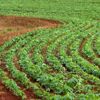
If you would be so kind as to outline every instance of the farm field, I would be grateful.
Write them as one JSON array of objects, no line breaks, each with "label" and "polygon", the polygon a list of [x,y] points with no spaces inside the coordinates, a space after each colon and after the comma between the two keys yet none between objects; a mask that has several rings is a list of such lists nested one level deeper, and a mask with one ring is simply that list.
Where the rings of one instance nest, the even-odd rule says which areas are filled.
[{"label": "farm field", "polygon": [[100,100],[100,0],[0,0],[0,100]]}]

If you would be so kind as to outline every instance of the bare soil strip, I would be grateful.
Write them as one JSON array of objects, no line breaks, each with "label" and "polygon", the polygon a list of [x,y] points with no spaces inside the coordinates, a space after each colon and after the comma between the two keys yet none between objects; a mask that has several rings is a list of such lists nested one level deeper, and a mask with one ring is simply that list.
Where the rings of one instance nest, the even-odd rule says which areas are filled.
[{"label": "bare soil strip", "polygon": [[15,96],[7,89],[6,88],[0,81],[0,100],[20,100],[20,98]]},{"label": "bare soil strip", "polygon": [[[4,44],[5,42],[12,39],[13,38],[22,34],[24,34],[28,32],[30,32],[37,29],[46,28],[52,28],[57,27],[62,23],[58,22],[60,21],[48,20],[37,18],[31,18],[25,17],[9,16],[0,16],[0,45]],[[0,80],[0,100],[20,100],[19,98],[15,96],[7,89],[5,87],[1,82]],[[25,91],[27,95],[28,93],[30,96],[30,91],[28,92],[29,91]]]},{"label": "bare soil strip", "polygon": [[[85,59],[92,64],[94,64],[98,66],[99,68],[100,66],[100,65],[96,63],[94,63],[93,59],[84,54],[84,52],[82,50],[87,41],[90,36],[89,34],[87,37],[83,39],[80,45],[79,50],[80,55]],[[92,34],[91,33],[91,35],[92,35]]]},{"label": "bare soil strip", "polygon": [[0,16],[0,45],[1,45],[6,41],[10,40],[14,37],[25,33],[28,32],[38,29],[43,28],[52,28],[56,27],[62,23],[58,22],[60,21],[48,20],[37,18],[32,18],[24,17],[10,16]]}]

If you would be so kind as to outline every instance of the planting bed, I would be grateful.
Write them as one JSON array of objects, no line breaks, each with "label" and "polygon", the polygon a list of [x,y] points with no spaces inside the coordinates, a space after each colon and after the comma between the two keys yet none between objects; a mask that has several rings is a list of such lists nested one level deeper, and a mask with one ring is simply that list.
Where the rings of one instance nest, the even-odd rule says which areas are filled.
[{"label": "planting bed", "polygon": [[[69,23],[66,27],[62,28],[56,29],[36,30],[33,32],[29,32],[20,36],[16,37],[9,41],[7,41],[2,45],[0,47],[0,79],[3,85],[10,91],[11,91],[11,95],[13,94],[18,97],[17,100],[23,99],[24,100],[58,100],[85,100],[83,99],[90,100],[99,100],[100,98],[100,61],[99,54],[100,46],[97,45],[99,45],[100,35],[97,29],[97,27],[95,27],[95,23],[81,23],[77,25],[72,24],[74,23]],[[45,23],[43,27],[45,28],[50,27],[48,26],[53,27],[57,26],[58,22],[51,21],[45,21]],[[28,26],[24,26],[22,23],[21,29],[27,28],[23,32],[20,28],[18,33],[22,33],[27,31]],[[49,24],[45,25],[47,22]],[[5,28],[4,26],[3,30],[3,32]],[[33,27],[31,30],[35,29]],[[12,100],[10,99],[5,99],[8,100]],[[13,29],[15,28],[14,26]],[[7,89],[5,92],[6,93]]]},{"label": "planting bed", "polygon": [[[0,16],[0,46],[1,46],[7,41],[10,40],[15,37],[27,32],[29,32],[33,30],[44,28],[53,28],[59,26],[61,23],[57,21],[52,20],[48,20],[37,18],[29,18],[25,17],[9,16]],[[13,82],[14,78],[13,80],[9,80],[7,77],[7,80],[5,77],[7,75],[8,75],[9,78],[12,77],[10,74],[9,70],[6,69],[6,65],[5,61],[1,60],[3,59],[2,53],[0,51],[0,69],[3,69],[5,71],[4,76],[3,78],[2,75],[4,74],[2,74],[2,70],[0,70],[1,71],[0,74],[1,75],[0,78],[1,76],[0,81],[0,100],[18,100],[22,99],[14,95],[15,93],[14,94],[10,91],[8,87],[10,87],[5,85],[9,84],[7,85],[11,84],[12,86],[11,86],[13,89],[17,87],[15,85],[16,83],[13,84]],[[28,89],[24,90],[22,85],[21,88],[25,93],[27,96],[27,100],[28,100],[32,99],[30,98],[35,99],[35,97],[34,93],[32,93],[31,89]],[[4,80],[9,83],[4,83],[3,83]],[[7,50],[10,48],[8,47],[5,49]],[[9,82],[10,81],[12,81],[12,84],[10,83]],[[17,92],[16,89],[15,92]],[[14,45],[13,43],[12,45]],[[0,47],[1,49],[2,47]],[[4,78],[5,78],[5,79],[2,79]]]}]

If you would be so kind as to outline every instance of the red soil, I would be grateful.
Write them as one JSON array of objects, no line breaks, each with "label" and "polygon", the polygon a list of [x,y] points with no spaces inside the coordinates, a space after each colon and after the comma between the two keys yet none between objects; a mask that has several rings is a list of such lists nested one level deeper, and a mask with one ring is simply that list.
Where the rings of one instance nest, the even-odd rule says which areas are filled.
[{"label": "red soil", "polygon": [[0,100],[21,100],[19,98],[15,96],[7,89],[6,89],[4,85],[0,82]]},{"label": "red soil", "polygon": [[60,22],[52,20],[48,20],[36,18],[19,17],[11,16],[0,16],[0,44],[1,46],[4,42],[9,40],[16,36],[17,36],[24,33],[29,32],[36,29],[43,28],[50,28],[57,27],[60,23]]},{"label": "red soil", "polygon": [[[4,44],[4,42],[10,40],[16,36],[23,34],[27,32],[31,32],[30,31],[42,28],[51,28],[56,27],[61,24],[60,22],[51,20],[47,20],[38,18],[30,18],[24,17],[8,16],[0,16],[0,45]],[[15,96],[7,89],[6,88],[1,82],[0,80],[0,100],[21,100],[16,96]],[[28,98],[27,100],[28,100],[32,99],[30,98],[29,97],[33,97],[32,100],[36,100],[34,98],[34,95],[32,95],[30,89],[29,91],[25,91],[25,92],[28,97]]]}]

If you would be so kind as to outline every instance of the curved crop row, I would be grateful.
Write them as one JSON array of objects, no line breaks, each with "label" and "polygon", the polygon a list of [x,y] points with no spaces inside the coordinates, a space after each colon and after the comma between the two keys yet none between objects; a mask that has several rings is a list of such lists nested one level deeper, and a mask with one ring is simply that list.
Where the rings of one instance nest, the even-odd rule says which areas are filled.
[{"label": "curved crop row", "polygon": [[[15,95],[20,97],[22,99],[27,100],[27,96],[24,91],[28,89],[31,89],[34,94],[36,95],[36,99],[51,100],[80,100],[84,99],[88,100],[92,98],[96,98],[96,100],[99,100],[100,92],[100,70],[98,65],[100,60],[100,59],[96,57],[95,53],[98,54],[98,37],[95,37],[98,32],[96,27],[89,27],[91,26],[95,26],[95,24],[93,23],[79,23],[81,24],[71,22],[66,26],[67,28],[64,27],[58,30],[59,29],[47,30],[39,30],[32,32],[26,34],[21,36],[17,37],[1,46],[0,49],[0,60],[2,64],[4,62],[4,66],[1,64],[0,75],[0,79],[4,85],[12,91]],[[91,63],[87,58],[92,58]],[[82,45],[84,39],[86,39],[86,42]],[[90,33],[92,32],[93,34]]]}]

